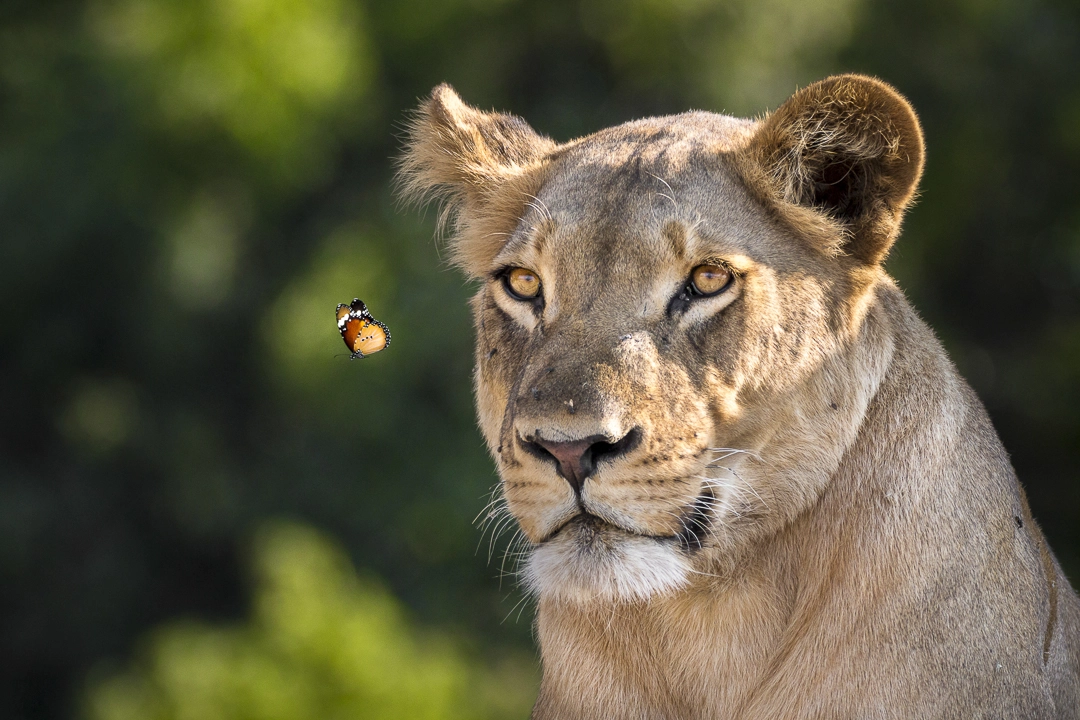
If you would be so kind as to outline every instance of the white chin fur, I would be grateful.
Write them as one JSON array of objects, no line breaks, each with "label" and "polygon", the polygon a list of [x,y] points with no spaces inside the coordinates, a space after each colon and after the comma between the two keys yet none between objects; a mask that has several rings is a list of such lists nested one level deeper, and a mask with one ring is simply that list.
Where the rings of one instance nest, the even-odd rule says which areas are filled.
[{"label": "white chin fur", "polygon": [[621,536],[618,541],[605,543],[603,548],[585,549],[566,533],[561,533],[534,549],[525,566],[523,576],[527,588],[545,598],[581,603],[608,602],[617,601],[638,602],[675,591],[687,585],[691,569],[687,560],[669,543],[627,534]]}]

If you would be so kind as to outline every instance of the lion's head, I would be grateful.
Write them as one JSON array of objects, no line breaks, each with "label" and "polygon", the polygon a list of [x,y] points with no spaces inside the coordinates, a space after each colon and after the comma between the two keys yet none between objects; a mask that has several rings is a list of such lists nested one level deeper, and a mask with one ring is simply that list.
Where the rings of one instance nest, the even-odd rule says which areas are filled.
[{"label": "lion's head", "polygon": [[923,147],[918,121],[906,101],[887,85],[868,77],[838,76],[807,87],[760,122],[700,112],[632,122],[561,145],[543,137],[516,117],[479,111],[464,104],[449,86],[437,87],[415,117],[401,176],[408,197],[441,199],[448,212],[455,261],[481,284],[472,302],[477,336],[475,382],[481,430],[498,466],[507,507],[533,547],[524,572],[529,585],[550,600],[638,600],[730,576],[746,553],[815,502],[852,439],[891,351],[891,341],[868,309],[876,287],[890,282],[880,267],[921,174]]}]

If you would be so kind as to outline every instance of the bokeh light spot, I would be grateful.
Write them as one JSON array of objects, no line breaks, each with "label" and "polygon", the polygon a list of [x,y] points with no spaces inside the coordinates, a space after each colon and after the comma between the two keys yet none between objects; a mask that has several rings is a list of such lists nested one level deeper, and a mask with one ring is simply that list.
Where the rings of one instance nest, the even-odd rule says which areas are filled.
[{"label": "bokeh light spot", "polygon": [[138,399],[134,387],[122,380],[85,380],[79,383],[58,422],[61,432],[75,445],[94,452],[107,452],[121,445],[129,439],[137,425],[139,417]]}]

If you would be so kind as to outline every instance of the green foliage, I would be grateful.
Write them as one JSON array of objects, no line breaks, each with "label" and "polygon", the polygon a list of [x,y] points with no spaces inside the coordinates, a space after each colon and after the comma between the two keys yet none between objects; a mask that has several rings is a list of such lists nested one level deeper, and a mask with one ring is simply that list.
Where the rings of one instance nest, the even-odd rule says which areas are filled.
[{"label": "green foliage", "polygon": [[223,130],[255,157],[273,162],[280,172],[296,172],[305,155],[320,150],[318,134],[326,130],[326,119],[339,107],[363,96],[371,83],[372,65],[360,6],[337,0],[94,0],[89,6],[90,31],[104,55],[131,84],[133,93],[153,121],[163,124],[170,132],[187,134]]},{"label": "green foliage", "polygon": [[377,580],[357,576],[343,551],[323,535],[301,525],[274,523],[263,528],[255,541],[254,562],[257,579],[252,619],[240,626],[213,626],[198,622],[172,622],[152,632],[135,664],[130,669],[97,682],[87,691],[86,714],[89,720],[362,720],[477,720],[526,716],[535,692],[535,669],[531,661],[503,657],[500,667],[470,659],[450,638],[416,633],[398,601]]},{"label": "green foliage", "polygon": [[645,92],[663,92],[675,82],[680,93],[696,106],[723,107],[725,112],[741,116],[756,116],[786,97],[798,83],[806,84],[827,72],[837,49],[849,42],[863,3],[859,0],[730,0],[722,3],[705,0],[584,0],[581,5],[585,29],[603,43],[618,71]]}]

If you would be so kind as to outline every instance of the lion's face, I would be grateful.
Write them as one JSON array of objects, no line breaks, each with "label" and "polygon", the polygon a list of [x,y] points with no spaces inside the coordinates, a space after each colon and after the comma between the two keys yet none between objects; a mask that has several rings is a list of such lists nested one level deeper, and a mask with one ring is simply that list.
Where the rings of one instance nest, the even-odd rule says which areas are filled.
[{"label": "lion's face", "polygon": [[[488,152],[501,167],[512,167],[501,182],[477,194],[461,191],[459,232],[475,242],[459,251],[468,270],[482,282],[473,303],[477,342],[476,390],[482,432],[497,463],[507,506],[533,548],[524,573],[529,584],[547,598],[644,600],[726,572],[733,559],[763,533],[782,525],[816,499],[823,473],[838,461],[848,423],[865,408],[866,390],[837,364],[862,324],[862,302],[882,275],[876,264],[838,247],[848,232],[834,217],[799,208],[779,208],[755,184],[751,147],[761,132],[756,124],[704,113],[630,123],[558,148],[501,116],[489,116],[442,98],[442,114],[457,114],[457,126],[477,127],[477,117],[500,117],[498,132],[477,134],[500,151]],[[418,149],[405,165],[414,178],[431,169],[419,165]]]},{"label": "lion's face", "polygon": [[[851,289],[820,254],[790,238],[755,203],[714,150],[739,138],[743,127],[712,115],[619,129],[591,137],[560,158],[501,251],[495,255],[474,304],[478,331],[477,383],[482,430],[497,461],[508,506],[535,550],[528,569],[529,580],[542,590],[641,597],[685,583],[706,548],[768,511],[766,483],[755,460],[763,450],[762,426],[772,423],[760,410],[818,370],[830,343],[852,319],[836,310]],[[533,273],[539,284],[515,290],[516,267]]]}]

